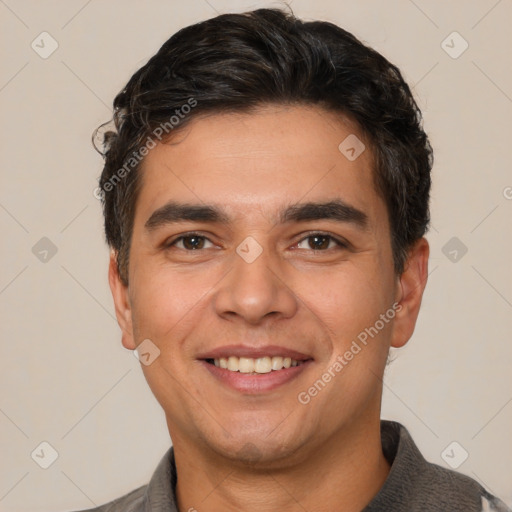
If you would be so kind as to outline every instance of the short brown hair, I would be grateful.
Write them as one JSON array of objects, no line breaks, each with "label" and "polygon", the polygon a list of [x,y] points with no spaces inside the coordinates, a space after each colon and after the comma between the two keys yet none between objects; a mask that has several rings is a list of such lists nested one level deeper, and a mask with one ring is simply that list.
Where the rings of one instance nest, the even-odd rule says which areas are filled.
[{"label": "short brown hair", "polygon": [[423,130],[421,113],[398,68],[348,32],[331,23],[319,21],[305,22],[280,9],[260,9],[240,14],[224,14],[182,29],[172,36],[148,62],[134,74],[114,101],[115,130],[104,133],[102,154],[106,160],[99,183],[104,214],[106,242],[116,251],[119,274],[124,283],[128,284],[129,251],[140,178],[139,170],[145,148],[165,126],[167,138],[200,114],[207,112],[249,112],[265,104],[297,104],[316,105],[347,116],[356,122],[370,142],[375,164],[374,174],[376,189],[386,202],[391,228],[391,238],[395,271],[402,274],[409,247],[426,232],[429,221],[429,199],[433,153],[427,136]]}]

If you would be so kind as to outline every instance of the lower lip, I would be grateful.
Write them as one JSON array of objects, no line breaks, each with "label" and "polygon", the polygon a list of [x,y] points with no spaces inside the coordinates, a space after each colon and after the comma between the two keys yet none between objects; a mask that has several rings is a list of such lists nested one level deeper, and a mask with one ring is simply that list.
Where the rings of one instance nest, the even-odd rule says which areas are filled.
[{"label": "lower lip", "polygon": [[261,374],[251,374],[236,372],[221,368],[202,360],[201,362],[210,373],[226,385],[238,391],[250,394],[254,394],[271,391],[292,380],[302,373],[313,361],[309,360],[297,366]]}]

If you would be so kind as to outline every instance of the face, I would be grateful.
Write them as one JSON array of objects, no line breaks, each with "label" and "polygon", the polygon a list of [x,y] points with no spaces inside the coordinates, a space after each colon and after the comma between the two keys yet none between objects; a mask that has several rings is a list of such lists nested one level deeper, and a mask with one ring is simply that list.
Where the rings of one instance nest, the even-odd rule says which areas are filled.
[{"label": "face", "polygon": [[196,118],[168,143],[157,145],[145,158],[142,171],[142,185],[136,208],[130,254],[129,287],[122,285],[111,257],[110,280],[125,348],[135,349],[144,339],[152,362],[142,367],[149,386],[164,410],[173,443],[199,447],[202,451],[235,460],[250,459],[277,463],[307,456],[332,437],[379,420],[381,380],[390,345],[402,346],[412,334],[426,275],[428,248],[424,240],[419,242],[402,277],[394,274],[388,215],[383,199],[375,192],[372,175],[372,160],[369,145],[356,159],[350,149],[342,152],[338,147],[350,134],[364,140],[354,123],[317,108],[295,107],[266,107],[253,114],[225,114]]}]

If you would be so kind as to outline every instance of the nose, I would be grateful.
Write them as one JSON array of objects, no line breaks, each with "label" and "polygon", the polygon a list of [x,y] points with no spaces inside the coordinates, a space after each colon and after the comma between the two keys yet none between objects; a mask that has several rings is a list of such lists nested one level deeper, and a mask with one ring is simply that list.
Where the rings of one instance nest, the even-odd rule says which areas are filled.
[{"label": "nose", "polygon": [[221,282],[213,299],[215,309],[218,315],[232,320],[239,319],[251,325],[257,325],[265,322],[269,318],[290,318],[297,312],[298,300],[293,291],[293,287],[289,273],[290,266],[285,261],[280,262],[272,256],[269,249],[264,248],[257,258],[253,260],[244,257],[242,252],[233,254],[232,269]]}]

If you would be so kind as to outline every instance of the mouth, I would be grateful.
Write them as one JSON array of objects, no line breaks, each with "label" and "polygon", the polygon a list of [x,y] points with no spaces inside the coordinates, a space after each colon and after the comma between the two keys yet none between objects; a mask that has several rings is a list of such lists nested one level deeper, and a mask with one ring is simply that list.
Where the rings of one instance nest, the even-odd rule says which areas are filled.
[{"label": "mouth", "polygon": [[275,356],[271,357],[267,356],[256,358],[230,356],[226,357],[212,359],[212,358],[205,359],[206,362],[220,368],[233,372],[237,372],[254,375],[259,375],[299,366],[311,359],[302,360],[292,359],[291,357]]},{"label": "mouth", "polygon": [[245,394],[259,394],[272,391],[298,377],[307,367],[313,363],[313,358],[307,355],[293,350],[289,350],[277,347],[267,347],[257,350],[246,347],[239,346],[235,347],[226,347],[213,351],[198,358],[203,367],[221,384]]}]

